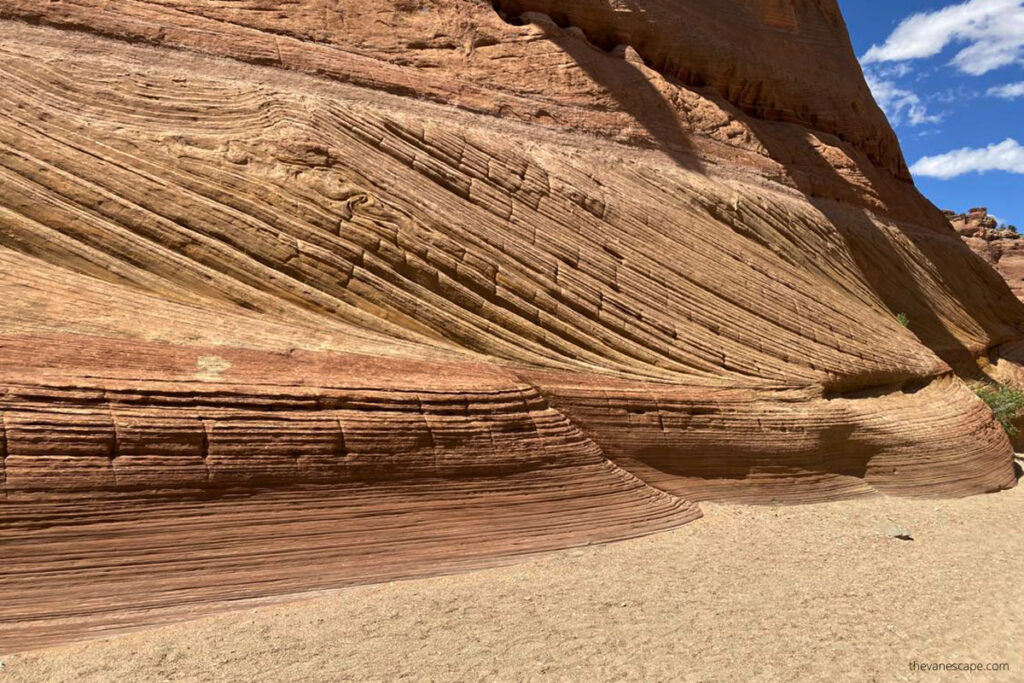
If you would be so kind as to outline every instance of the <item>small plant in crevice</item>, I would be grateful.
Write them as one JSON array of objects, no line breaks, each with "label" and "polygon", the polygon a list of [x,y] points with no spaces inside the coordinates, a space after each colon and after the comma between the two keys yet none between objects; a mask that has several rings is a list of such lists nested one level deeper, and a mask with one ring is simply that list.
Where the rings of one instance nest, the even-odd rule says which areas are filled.
[{"label": "small plant in crevice", "polygon": [[1014,384],[978,383],[973,386],[975,392],[989,407],[992,411],[996,420],[1011,438],[1017,436],[1019,430],[1013,424],[1014,420],[1024,415],[1024,387]]},{"label": "small plant in crevice", "polygon": [[900,312],[902,313],[897,314],[896,318],[899,323],[904,327],[909,328],[910,320],[906,313]]}]

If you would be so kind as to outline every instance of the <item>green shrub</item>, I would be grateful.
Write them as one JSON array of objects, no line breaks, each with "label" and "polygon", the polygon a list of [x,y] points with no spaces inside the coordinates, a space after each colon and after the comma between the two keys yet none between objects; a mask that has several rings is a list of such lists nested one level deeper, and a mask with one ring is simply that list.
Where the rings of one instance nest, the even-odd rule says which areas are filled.
[{"label": "green shrub", "polygon": [[1011,438],[1018,434],[1018,430],[1013,424],[1014,420],[1024,415],[1024,388],[1011,384],[977,383],[974,387],[975,392],[991,409],[996,419]]},{"label": "green shrub", "polygon": [[909,318],[906,313],[900,312],[896,317],[897,321],[904,327],[909,327],[910,322]]}]

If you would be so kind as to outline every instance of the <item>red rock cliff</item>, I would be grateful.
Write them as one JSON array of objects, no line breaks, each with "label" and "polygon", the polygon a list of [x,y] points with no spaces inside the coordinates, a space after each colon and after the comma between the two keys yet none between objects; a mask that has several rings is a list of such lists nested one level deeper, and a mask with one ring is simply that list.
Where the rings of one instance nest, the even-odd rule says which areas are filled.
[{"label": "red rock cliff", "polygon": [[996,219],[989,216],[986,208],[973,208],[966,214],[956,214],[950,211],[945,212],[954,228],[969,247],[1001,274],[1017,298],[1024,298],[1024,239],[1015,228],[1003,228],[998,225]]},{"label": "red rock cliff", "polygon": [[956,496],[1013,486],[1011,445],[961,377],[980,372],[1015,378],[1020,370],[1024,308],[909,182],[896,138],[868,93],[833,0],[474,2],[463,0],[216,2],[201,0],[0,0],[0,292],[0,453],[2,457],[0,642],[12,650],[280,594],[477,566],[516,554],[647,533],[693,520],[700,500],[805,502],[868,494]]}]

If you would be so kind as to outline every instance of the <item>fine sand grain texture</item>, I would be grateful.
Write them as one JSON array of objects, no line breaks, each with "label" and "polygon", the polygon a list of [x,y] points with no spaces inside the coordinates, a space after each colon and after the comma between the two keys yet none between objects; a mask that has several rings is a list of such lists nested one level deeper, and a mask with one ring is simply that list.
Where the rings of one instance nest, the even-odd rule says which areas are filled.
[{"label": "fine sand grain texture", "polygon": [[[557,552],[513,566],[448,577],[352,588],[310,600],[248,610],[77,645],[5,657],[0,681],[283,680],[287,681],[420,680],[723,680],[931,680],[1020,681],[1024,667],[1020,636],[1024,627],[1024,540],[1020,532],[1024,509],[1024,489],[994,495],[943,501],[872,498],[800,507],[754,507],[706,504],[704,521],[667,533],[619,543]],[[1006,672],[923,674],[909,670],[911,662],[1008,663]],[[912,542],[895,538],[909,532]]]}]

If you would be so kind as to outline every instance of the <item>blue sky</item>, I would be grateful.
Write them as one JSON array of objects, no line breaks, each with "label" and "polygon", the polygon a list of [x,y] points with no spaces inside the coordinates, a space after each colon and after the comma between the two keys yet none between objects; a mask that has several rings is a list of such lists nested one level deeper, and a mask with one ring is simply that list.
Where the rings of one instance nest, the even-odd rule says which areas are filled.
[{"label": "blue sky", "polygon": [[839,0],[849,27],[855,49],[874,92],[898,134],[918,187],[940,208],[961,211],[983,205],[1001,221],[1018,225],[1024,233],[1024,0]]}]

